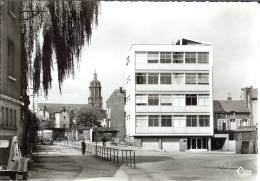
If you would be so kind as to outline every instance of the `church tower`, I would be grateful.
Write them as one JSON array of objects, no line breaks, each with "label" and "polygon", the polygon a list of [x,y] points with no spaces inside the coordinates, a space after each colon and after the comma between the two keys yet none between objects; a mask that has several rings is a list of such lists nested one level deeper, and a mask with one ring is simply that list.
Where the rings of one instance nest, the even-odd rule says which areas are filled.
[{"label": "church tower", "polygon": [[101,85],[100,81],[97,80],[97,74],[95,70],[94,75],[94,80],[93,80],[90,82],[89,91],[90,92],[88,100],[88,104],[91,105],[92,108],[102,109],[102,102],[101,89]]}]

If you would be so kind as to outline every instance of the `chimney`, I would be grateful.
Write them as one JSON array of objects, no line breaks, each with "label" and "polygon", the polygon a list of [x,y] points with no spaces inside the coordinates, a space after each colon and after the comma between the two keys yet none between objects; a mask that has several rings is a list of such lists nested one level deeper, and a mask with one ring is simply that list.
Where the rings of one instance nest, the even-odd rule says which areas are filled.
[{"label": "chimney", "polygon": [[230,101],[232,100],[231,93],[228,93],[228,95],[227,100]]},{"label": "chimney", "polygon": [[119,93],[123,94],[121,93],[123,93],[122,87],[119,87]]}]

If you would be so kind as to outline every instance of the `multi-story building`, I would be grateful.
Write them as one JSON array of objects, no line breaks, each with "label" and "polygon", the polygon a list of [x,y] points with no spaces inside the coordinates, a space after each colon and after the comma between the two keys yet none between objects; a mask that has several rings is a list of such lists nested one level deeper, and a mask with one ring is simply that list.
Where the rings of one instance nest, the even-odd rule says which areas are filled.
[{"label": "multi-story building", "polygon": [[21,117],[21,106],[24,104],[20,101],[21,91],[21,31],[20,24],[21,18],[20,14],[21,10],[21,1],[9,1],[5,0],[0,2],[0,135],[17,135],[17,130],[18,130]]},{"label": "multi-story building", "polygon": [[115,90],[110,96],[106,102],[107,112],[107,126],[111,128],[114,128],[119,131],[117,134],[117,138],[123,139],[124,137],[125,139],[125,128],[126,130],[125,123],[125,98],[126,92],[120,86],[120,88]]},{"label": "multi-story building", "polygon": [[212,94],[212,44],[185,39],[181,38],[176,44],[162,45],[132,45],[129,51],[127,62],[128,71],[126,93],[126,118],[127,136],[133,139],[133,144],[141,146],[146,149],[159,149],[171,151],[196,150],[204,150],[211,149],[211,139],[213,135],[213,117]]}]

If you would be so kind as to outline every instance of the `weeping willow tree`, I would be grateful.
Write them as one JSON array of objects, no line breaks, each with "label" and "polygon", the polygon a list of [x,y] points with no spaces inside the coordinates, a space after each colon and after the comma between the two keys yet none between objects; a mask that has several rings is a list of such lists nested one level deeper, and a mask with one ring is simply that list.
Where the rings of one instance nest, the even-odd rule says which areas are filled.
[{"label": "weeping willow tree", "polygon": [[84,45],[90,43],[93,27],[97,26],[99,9],[100,4],[99,1],[93,0],[25,0],[22,1],[21,22],[21,44],[22,52],[21,56],[22,60],[22,99],[25,104],[22,111],[24,113],[22,121],[23,142],[22,145],[26,148],[28,145],[26,139],[29,135],[29,131],[30,120],[27,119],[29,100],[27,93],[29,84],[32,84],[33,88],[33,94],[38,94],[41,87],[43,90],[46,97],[48,95],[48,91],[52,85],[52,73],[54,65],[57,66],[59,87],[60,91],[64,80],[69,76],[74,75],[75,65],[79,65],[81,52]]}]

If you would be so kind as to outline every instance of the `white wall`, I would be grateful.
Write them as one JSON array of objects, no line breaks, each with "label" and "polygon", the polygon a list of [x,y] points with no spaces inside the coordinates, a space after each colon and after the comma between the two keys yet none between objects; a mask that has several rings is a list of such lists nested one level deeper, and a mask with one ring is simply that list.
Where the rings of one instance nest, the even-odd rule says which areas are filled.
[{"label": "white wall", "polygon": [[[213,61],[212,46],[198,45],[132,45],[129,51],[128,74],[130,78],[126,87],[126,96],[130,95],[130,99],[126,106],[126,116],[130,114],[130,119],[126,120],[127,134],[134,136],[140,134],[158,133],[163,134],[174,134],[174,131],[181,132],[187,134],[192,130],[191,134],[200,134],[213,135],[213,123],[212,78],[212,63]],[[189,112],[193,114],[206,114],[210,115],[210,127],[204,128],[198,128],[194,129],[186,128],[177,129],[169,128],[161,128],[155,127],[151,128],[136,128],[136,123],[135,119],[136,113],[140,113],[146,114],[150,112],[160,114],[163,112],[174,113],[184,113]],[[167,108],[165,109],[159,106],[153,106],[152,108],[148,106],[135,106],[135,94],[137,93],[141,94],[150,93],[181,93],[190,93],[195,91],[195,94],[210,94],[210,105],[205,107],[206,106],[195,106],[175,107]],[[209,85],[180,85],[182,86],[174,85],[135,85],[135,72],[166,72],[209,72]],[[209,64],[162,64],[158,63],[154,64],[148,64],[147,60],[147,56],[145,52],[150,52],[148,51],[163,52],[209,52]]]}]

